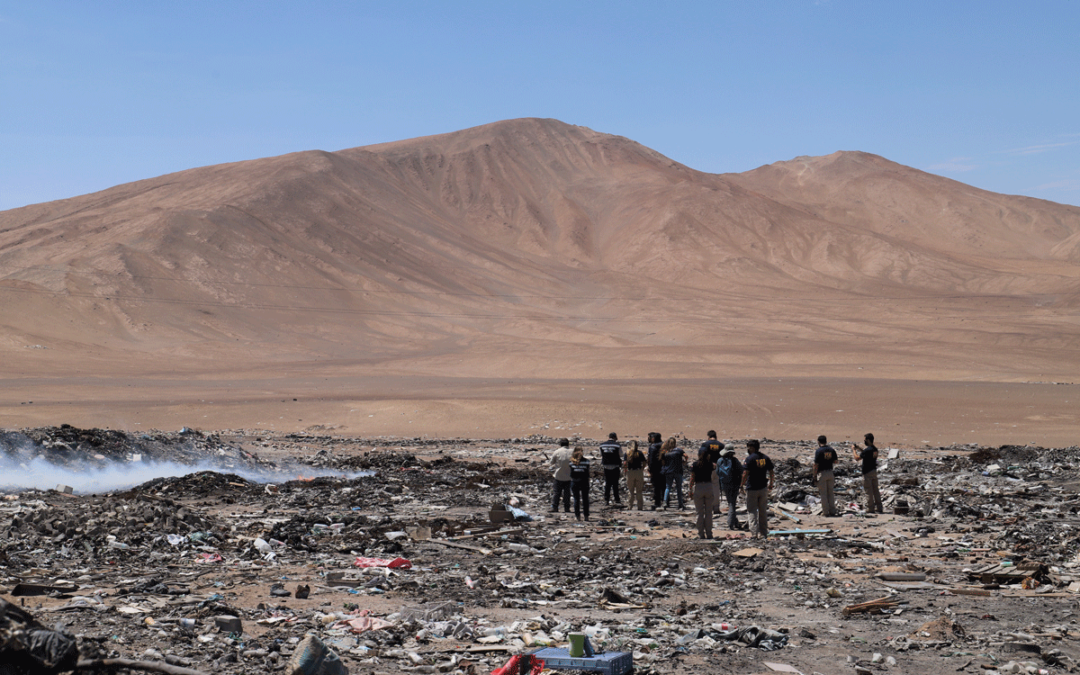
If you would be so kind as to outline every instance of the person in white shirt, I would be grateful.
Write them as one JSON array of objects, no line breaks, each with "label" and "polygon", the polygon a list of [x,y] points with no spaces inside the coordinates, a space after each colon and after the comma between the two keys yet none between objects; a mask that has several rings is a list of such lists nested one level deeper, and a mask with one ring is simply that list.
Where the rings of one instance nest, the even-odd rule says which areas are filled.
[{"label": "person in white shirt", "polygon": [[559,440],[559,447],[551,456],[549,464],[553,470],[554,486],[553,502],[550,512],[557,513],[561,494],[565,513],[570,513],[571,483],[571,470],[570,466],[572,453],[567,437]]}]

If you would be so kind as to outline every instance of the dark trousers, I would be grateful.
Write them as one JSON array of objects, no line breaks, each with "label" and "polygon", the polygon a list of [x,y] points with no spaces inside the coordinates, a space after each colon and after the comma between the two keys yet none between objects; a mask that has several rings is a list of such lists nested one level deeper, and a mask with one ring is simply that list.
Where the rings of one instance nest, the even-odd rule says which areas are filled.
[{"label": "dark trousers", "polygon": [[614,500],[616,504],[621,504],[621,499],[619,485],[621,470],[618,468],[610,469],[606,468],[603,470],[605,481],[605,503],[609,503],[611,499],[611,493],[614,492]]},{"label": "dark trousers", "polygon": [[738,484],[730,486],[722,486],[725,497],[728,504],[728,521],[727,523],[728,529],[737,529],[739,524],[736,515],[736,509],[739,490]]},{"label": "dark trousers", "polygon": [[684,508],[685,504],[683,493],[683,477],[681,473],[665,474],[666,482],[666,488],[664,498],[665,506],[670,506],[670,502],[672,495],[673,487],[677,492],[677,502],[679,509]]},{"label": "dark trousers", "polygon": [[666,485],[665,477],[662,473],[661,468],[658,466],[650,469],[650,475],[653,491],[653,501],[655,507],[659,507],[663,502]]},{"label": "dark trousers", "polygon": [[564,481],[554,480],[554,493],[552,507],[552,511],[557,511],[559,507],[560,496],[561,494],[564,507],[564,511],[568,513],[570,511],[571,489],[571,480]]},{"label": "dark trousers", "polygon": [[584,513],[584,519],[589,521],[589,483],[586,481],[573,481],[571,485],[571,490],[574,503],[574,510],[576,517],[580,520],[582,516],[582,510]]}]

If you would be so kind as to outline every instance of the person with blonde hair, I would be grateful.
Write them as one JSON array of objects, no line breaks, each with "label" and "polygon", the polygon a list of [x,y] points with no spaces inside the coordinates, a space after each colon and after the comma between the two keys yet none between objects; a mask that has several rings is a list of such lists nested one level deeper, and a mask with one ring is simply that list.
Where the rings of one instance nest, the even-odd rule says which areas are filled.
[{"label": "person with blonde hair", "polygon": [[624,464],[624,469],[629,493],[627,507],[632,510],[636,497],[638,511],[644,510],[644,504],[645,468],[647,461],[645,454],[639,449],[637,440],[631,440],[628,445],[629,449]]}]

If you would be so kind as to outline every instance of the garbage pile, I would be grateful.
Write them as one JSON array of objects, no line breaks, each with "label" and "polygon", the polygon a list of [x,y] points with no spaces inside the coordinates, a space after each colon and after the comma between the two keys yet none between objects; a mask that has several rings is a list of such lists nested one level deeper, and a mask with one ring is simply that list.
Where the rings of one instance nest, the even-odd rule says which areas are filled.
[{"label": "garbage pile", "polygon": [[[767,542],[751,542],[744,532],[717,529],[718,540],[697,540],[693,511],[631,510],[604,504],[600,477],[593,487],[593,521],[582,524],[566,513],[552,513],[547,459],[556,439],[447,440],[363,439],[241,431],[149,435],[163,457],[174,440],[196,464],[211,454],[260,467],[262,479],[224,470],[152,479],[123,490],[92,494],[54,490],[12,490],[0,494],[0,590],[18,626],[57,626],[87,662],[132,660],[221,675],[269,671],[313,675],[353,673],[490,673],[518,655],[568,646],[570,634],[584,634],[598,652],[631,654],[636,673],[717,672],[1072,672],[1076,669],[1080,588],[1077,481],[1080,448],[977,448],[883,449],[880,473],[886,514],[866,514],[857,466],[850,460],[835,469],[841,518],[824,518],[811,480],[811,443],[763,441],[778,467]],[[79,463],[91,452],[127,462],[140,437],[65,429],[11,432],[43,446],[65,438],[64,462]],[[0,664],[31,657],[29,645],[0,622]]]}]

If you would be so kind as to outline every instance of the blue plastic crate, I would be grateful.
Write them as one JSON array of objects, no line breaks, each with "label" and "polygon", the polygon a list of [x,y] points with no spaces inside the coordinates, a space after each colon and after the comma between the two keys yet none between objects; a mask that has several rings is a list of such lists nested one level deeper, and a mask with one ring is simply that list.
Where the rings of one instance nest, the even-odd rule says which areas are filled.
[{"label": "blue plastic crate", "polygon": [[532,656],[543,661],[546,668],[559,669],[568,669],[588,671],[609,675],[625,675],[633,671],[633,661],[632,654],[627,652],[608,652],[590,657],[570,657],[568,649],[549,647],[532,652]]}]

